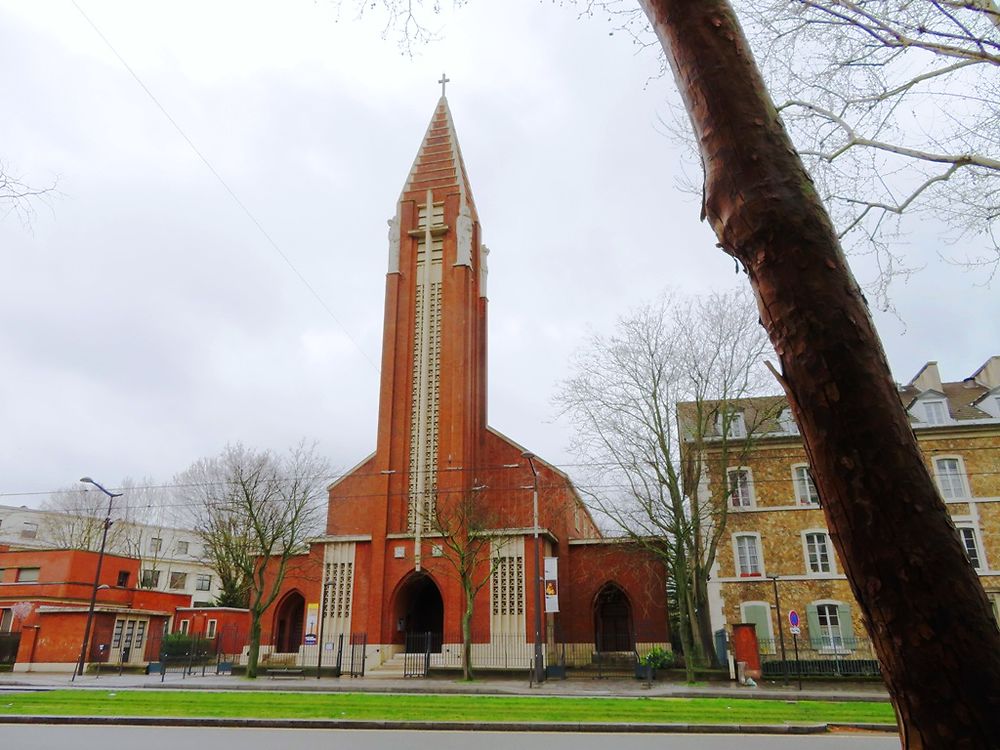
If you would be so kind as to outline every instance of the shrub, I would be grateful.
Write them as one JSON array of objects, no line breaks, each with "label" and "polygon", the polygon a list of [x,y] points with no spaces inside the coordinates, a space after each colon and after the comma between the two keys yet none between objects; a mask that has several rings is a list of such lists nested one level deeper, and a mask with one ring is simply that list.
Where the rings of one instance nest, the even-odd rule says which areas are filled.
[{"label": "shrub", "polygon": [[161,660],[182,657],[190,657],[196,660],[208,658],[213,655],[213,645],[210,641],[179,632],[165,635],[161,641],[160,656]]},{"label": "shrub", "polygon": [[671,666],[673,661],[673,657],[672,653],[658,646],[654,646],[642,659],[643,664],[654,669],[663,669]]}]

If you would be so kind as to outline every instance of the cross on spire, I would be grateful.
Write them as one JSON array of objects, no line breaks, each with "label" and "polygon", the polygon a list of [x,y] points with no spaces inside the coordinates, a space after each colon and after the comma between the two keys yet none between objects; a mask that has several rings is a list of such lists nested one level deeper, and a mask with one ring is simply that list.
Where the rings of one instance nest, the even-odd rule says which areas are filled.
[{"label": "cross on spire", "polygon": [[442,77],[438,81],[442,87],[442,97],[444,97],[446,93],[445,88],[446,90],[446,85],[451,79],[447,78],[445,73],[442,73]]}]

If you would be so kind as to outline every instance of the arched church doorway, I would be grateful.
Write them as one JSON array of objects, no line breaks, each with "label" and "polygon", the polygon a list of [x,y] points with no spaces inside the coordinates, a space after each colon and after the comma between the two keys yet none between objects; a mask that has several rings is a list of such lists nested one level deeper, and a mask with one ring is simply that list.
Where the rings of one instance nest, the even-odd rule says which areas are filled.
[{"label": "arched church doorway", "polygon": [[626,594],[616,583],[608,582],[599,591],[594,602],[594,621],[595,645],[598,652],[624,652],[633,651],[635,646],[632,623],[631,606]]},{"label": "arched church doorway", "polygon": [[273,627],[274,639],[273,643],[275,651],[282,653],[297,652],[302,642],[305,604],[304,596],[299,591],[290,591],[281,601],[276,610],[274,628]]},{"label": "arched church doorway", "polygon": [[431,651],[440,653],[443,633],[444,609],[441,592],[431,576],[425,573],[414,573],[398,588],[394,610],[396,617],[396,629],[394,642],[404,644],[420,642],[420,650],[425,649],[426,634],[431,633]]}]

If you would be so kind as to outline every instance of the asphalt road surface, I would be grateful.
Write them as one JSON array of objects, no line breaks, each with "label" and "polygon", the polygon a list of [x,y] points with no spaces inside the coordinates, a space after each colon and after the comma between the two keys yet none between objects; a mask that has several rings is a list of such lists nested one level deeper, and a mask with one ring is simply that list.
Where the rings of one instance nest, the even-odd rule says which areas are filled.
[{"label": "asphalt road surface", "polygon": [[520,750],[702,750],[899,750],[899,739],[892,735],[825,735],[803,736],[735,735],[522,733],[351,730],[197,728],[98,726],[0,725],[0,747],[36,750],[176,750],[181,747],[202,750],[364,750],[386,749],[401,750],[487,750],[514,746]]}]

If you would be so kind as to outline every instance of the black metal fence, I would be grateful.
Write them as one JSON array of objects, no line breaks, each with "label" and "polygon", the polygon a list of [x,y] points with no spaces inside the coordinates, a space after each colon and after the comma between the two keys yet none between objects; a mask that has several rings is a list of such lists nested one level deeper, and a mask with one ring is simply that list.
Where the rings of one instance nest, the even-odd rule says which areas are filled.
[{"label": "black metal fence", "polygon": [[870,640],[864,639],[850,639],[838,638],[834,640],[812,642],[808,640],[785,638],[784,658],[781,652],[781,642],[773,639],[758,639],[761,656],[762,675],[768,678],[791,677],[876,677],[881,675],[881,669]]},{"label": "black metal fence", "polygon": [[[625,639],[620,643],[610,644],[615,650],[601,650],[592,642],[578,643],[550,642],[542,645],[543,659],[550,676],[597,678],[632,678],[638,675],[642,657],[651,649],[651,645],[636,649],[633,639]],[[527,673],[531,670],[534,659],[534,645],[527,635],[473,635],[470,650],[472,670],[490,670]],[[423,677],[434,669],[457,670],[462,668],[462,642],[443,642],[440,633],[409,633],[406,637],[403,652],[403,669],[405,677]]]},{"label": "black metal fence", "polygon": [[351,633],[349,641],[349,665],[348,674],[352,677],[363,677],[365,672],[367,645],[367,633],[361,632],[357,633]]}]

